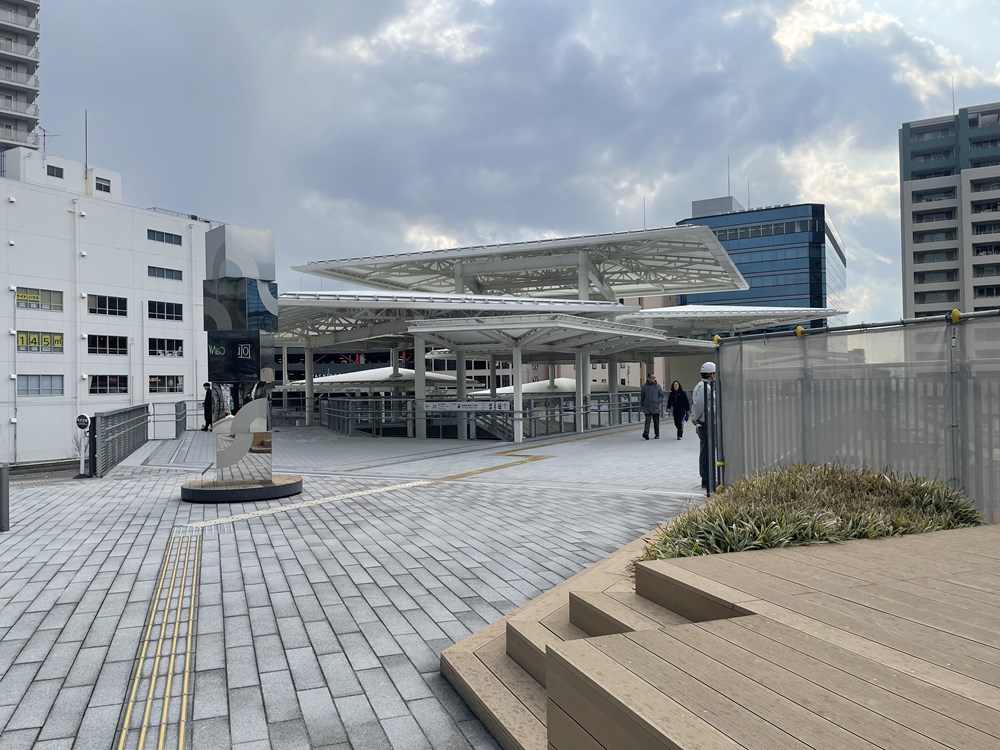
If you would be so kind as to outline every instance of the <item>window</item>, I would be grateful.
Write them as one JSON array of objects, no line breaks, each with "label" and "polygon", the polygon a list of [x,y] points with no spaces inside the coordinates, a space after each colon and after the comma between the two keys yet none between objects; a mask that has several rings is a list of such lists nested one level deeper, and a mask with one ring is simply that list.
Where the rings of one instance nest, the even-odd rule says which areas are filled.
[{"label": "window", "polygon": [[63,395],[64,391],[63,382],[63,375],[17,375],[17,396],[46,396]]},{"label": "window", "polygon": [[919,192],[913,193],[913,203],[919,203],[932,202],[953,199],[957,196],[954,188]]},{"label": "window", "polygon": [[89,383],[89,394],[128,394],[128,375],[91,375]]},{"label": "window", "polygon": [[161,278],[182,281],[182,271],[178,270],[154,266],[148,266],[148,277]]},{"label": "window", "polygon": [[913,155],[911,161],[915,163],[938,161],[953,158],[953,153],[950,149],[945,151],[940,151]]},{"label": "window", "polygon": [[34,288],[17,287],[16,294],[16,305],[20,308],[63,311],[63,293],[58,291]]},{"label": "window", "polygon": [[64,168],[52,165],[47,165],[47,175],[53,177],[61,179],[64,177]]},{"label": "window", "polygon": [[973,224],[973,234],[977,235],[986,234],[1000,233],[1000,223],[987,223],[983,224]]},{"label": "window", "polygon": [[995,138],[981,140],[971,141],[969,145],[971,150],[993,149],[1000,147],[1000,139]]},{"label": "window", "polygon": [[951,137],[953,134],[950,128],[943,128],[921,132],[911,132],[911,142],[920,142],[939,139],[949,137]]},{"label": "window", "polygon": [[123,336],[88,335],[88,353],[93,354],[116,355],[126,355],[128,346],[127,337]]},{"label": "window", "polygon": [[111,193],[111,181],[106,178],[96,177],[95,183],[96,190],[99,192]]},{"label": "window", "polygon": [[17,350],[25,352],[63,352],[63,334],[59,332],[25,331],[17,331]]},{"label": "window", "polygon": [[183,380],[183,376],[179,375],[151,375],[148,379],[148,385],[149,393],[181,393],[184,391]]},{"label": "window", "polygon": [[182,357],[184,341],[180,339],[149,338],[148,343],[148,354],[151,356],[159,356]]},{"label": "window", "polygon": [[127,299],[125,298],[101,295],[88,295],[88,312],[92,314],[115,316],[127,316]]},{"label": "window", "polygon": [[992,243],[988,243],[984,244],[973,244],[973,253],[975,256],[1000,255],[1000,244]]},{"label": "window", "polygon": [[984,202],[977,202],[973,203],[973,214],[1000,212],[1000,202],[994,201],[988,201]]},{"label": "window", "polygon": [[915,272],[915,284],[955,282],[958,278],[958,270],[942,270],[938,271]]},{"label": "window", "polygon": [[953,209],[931,212],[915,213],[913,217],[914,223],[924,223],[951,220],[955,219],[955,213]]},{"label": "window", "polygon": [[956,237],[956,232],[953,228],[945,230],[928,232],[914,232],[914,243],[917,244],[954,240]]},{"label": "window", "polygon": [[182,239],[181,235],[173,234],[157,230],[147,229],[147,239],[151,240],[180,246],[182,243]]},{"label": "window", "polygon": [[175,320],[179,321],[183,319],[182,309],[183,305],[179,303],[152,301],[148,301],[148,318],[153,319]]},{"label": "window", "polygon": [[948,302],[957,302],[959,298],[959,292],[956,290],[948,290],[950,291],[917,292],[914,297],[915,304],[939,303]]},{"label": "window", "polygon": [[979,278],[996,277],[1000,276],[1000,265],[983,265],[974,267],[974,277]]},{"label": "window", "polygon": [[931,251],[914,254],[914,262],[918,264],[926,263],[949,262],[957,260],[957,250],[951,250]]},{"label": "window", "polygon": [[993,179],[991,180],[986,180],[972,181],[971,186],[972,192],[982,192],[987,191],[1000,190],[1000,181]]}]

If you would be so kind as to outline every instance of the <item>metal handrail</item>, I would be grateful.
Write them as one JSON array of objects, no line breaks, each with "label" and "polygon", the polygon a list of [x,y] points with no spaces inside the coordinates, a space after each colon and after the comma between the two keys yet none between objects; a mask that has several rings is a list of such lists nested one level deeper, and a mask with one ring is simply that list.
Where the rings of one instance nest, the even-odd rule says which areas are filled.
[{"label": "metal handrail", "polygon": [[38,112],[38,107],[36,104],[23,102],[17,100],[0,97],[0,110],[17,112],[33,116],[37,116]]},{"label": "metal handrail", "polygon": [[7,82],[19,83],[38,88],[38,78],[37,74],[31,74],[19,71],[0,70],[0,83]]},{"label": "metal handrail", "polygon": [[39,53],[37,46],[31,46],[16,42],[4,39],[0,39],[0,51],[4,51],[20,55],[34,59],[38,59]]},{"label": "metal handrail", "polygon": [[10,10],[0,9],[0,21],[4,21],[20,27],[34,31],[39,31],[39,23],[37,17],[30,17],[26,15],[16,13]]}]

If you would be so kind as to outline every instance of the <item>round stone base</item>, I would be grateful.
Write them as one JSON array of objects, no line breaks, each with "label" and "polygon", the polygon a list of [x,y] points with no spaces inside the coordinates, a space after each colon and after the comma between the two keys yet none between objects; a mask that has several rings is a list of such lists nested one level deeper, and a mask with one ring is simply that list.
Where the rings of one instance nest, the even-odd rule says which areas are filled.
[{"label": "round stone base", "polygon": [[219,481],[212,479],[195,481],[184,483],[181,488],[181,499],[188,502],[207,503],[228,503],[278,499],[301,493],[302,489],[302,478],[298,476],[275,474],[270,481],[250,480],[233,480]]}]

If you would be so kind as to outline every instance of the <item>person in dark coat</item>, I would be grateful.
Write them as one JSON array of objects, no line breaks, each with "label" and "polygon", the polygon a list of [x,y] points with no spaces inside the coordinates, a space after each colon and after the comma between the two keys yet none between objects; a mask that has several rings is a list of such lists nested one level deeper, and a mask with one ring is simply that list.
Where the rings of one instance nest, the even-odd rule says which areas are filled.
[{"label": "person in dark coat", "polygon": [[690,403],[687,395],[678,380],[674,380],[671,384],[666,406],[668,411],[673,417],[674,422],[677,432],[677,440],[682,439],[684,422],[687,420],[690,409]]},{"label": "person in dark coat", "polygon": [[663,398],[663,391],[657,382],[654,374],[650,373],[641,390],[641,407],[645,417],[644,429],[642,435],[643,439],[648,440],[651,420],[653,422],[655,439],[659,439],[660,435],[659,419]]},{"label": "person in dark coat", "polygon": [[205,426],[203,426],[202,431],[208,431],[212,429],[213,417],[213,396],[211,384],[207,382],[204,383],[205,395],[203,404],[204,408]]}]

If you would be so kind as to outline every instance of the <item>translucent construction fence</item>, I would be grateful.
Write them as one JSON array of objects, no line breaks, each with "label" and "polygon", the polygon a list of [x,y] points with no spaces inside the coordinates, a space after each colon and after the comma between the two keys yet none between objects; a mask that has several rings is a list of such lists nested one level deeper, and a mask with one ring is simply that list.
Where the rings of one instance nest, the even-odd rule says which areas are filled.
[{"label": "translucent construction fence", "polygon": [[987,522],[1000,522],[1000,317],[995,314],[963,316],[958,324],[938,318],[791,336],[758,337],[724,340],[720,347],[721,423],[727,481],[754,471],[797,462],[815,463],[836,462],[850,466],[867,466],[938,479],[965,491],[983,512]]}]

